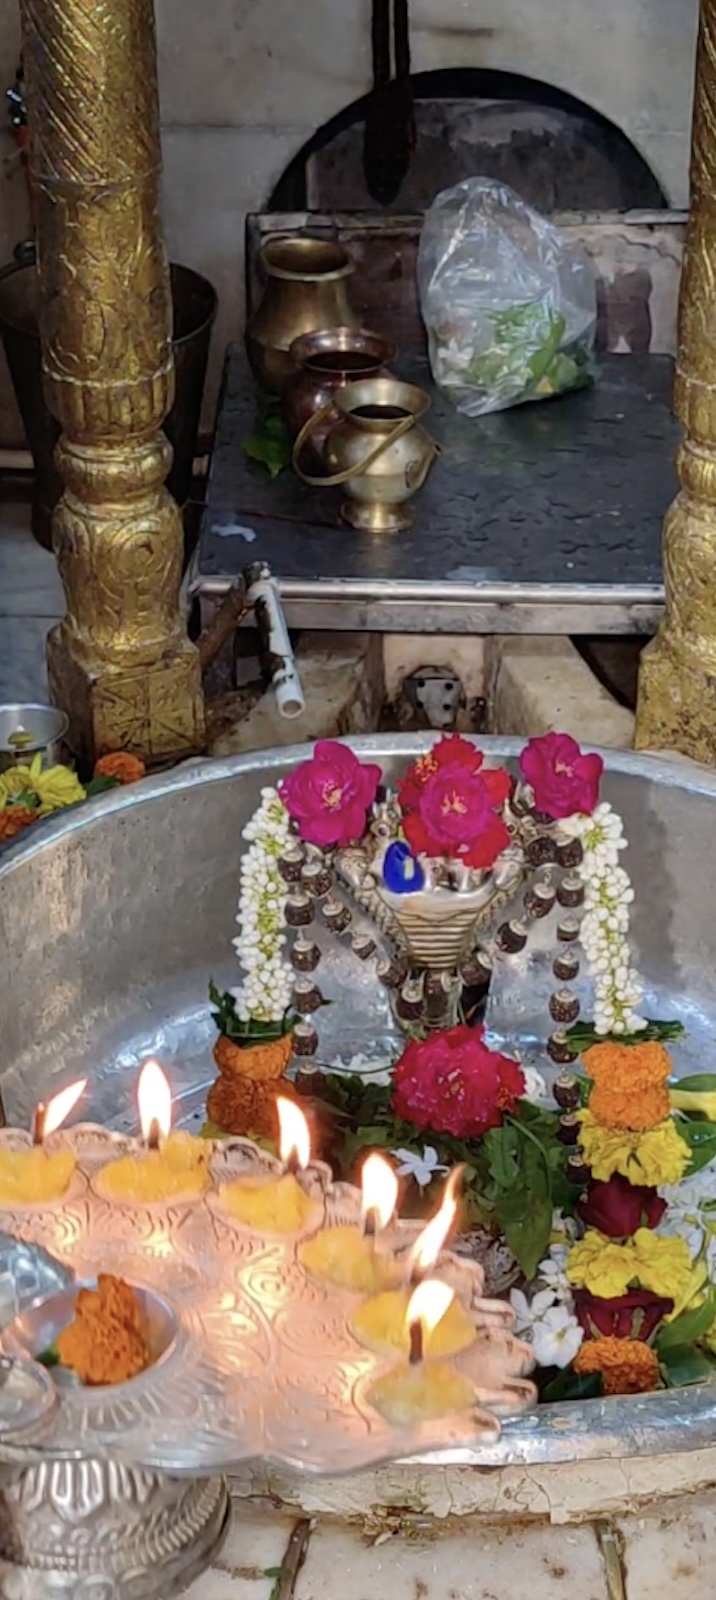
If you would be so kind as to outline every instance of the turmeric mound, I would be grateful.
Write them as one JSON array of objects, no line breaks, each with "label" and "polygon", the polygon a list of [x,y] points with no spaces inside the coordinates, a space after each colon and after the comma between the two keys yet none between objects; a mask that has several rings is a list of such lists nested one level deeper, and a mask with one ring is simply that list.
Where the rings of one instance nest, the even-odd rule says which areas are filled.
[{"label": "turmeric mound", "polygon": [[97,1289],[81,1289],[76,1297],[74,1321],[57,1338],[57,1351],[61,1365],[73,1370],[84,1384],[95,1386],[120,1384],[136,1376],[150,1364],[151,1356],[147,1345],[141,1308],[134,1289],[122,1280],[107,1274],[99,1274]]}]

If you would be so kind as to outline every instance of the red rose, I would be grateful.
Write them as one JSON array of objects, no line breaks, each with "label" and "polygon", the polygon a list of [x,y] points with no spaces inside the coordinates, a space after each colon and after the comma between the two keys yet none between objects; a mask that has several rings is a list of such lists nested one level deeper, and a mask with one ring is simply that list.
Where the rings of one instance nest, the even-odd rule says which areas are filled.
[{"label": "red rose", "polygon": [[446,856],[476,868],[489,868],[510,842],[510,834],[499,812],[512,787],[509,775],[502,769],[482,770],[484,757],[481,751],[458,734],[440,739],[430,752],[416,761],[398,787],[405,836],[414,853],[432,856]]},{"label": "red rose", "polygon": [[484,1042],[484,1029],[459,1025],[436,1033],[424,1040],[409,1042],[397,1064],[394,1073],[393,1108],[397,1116],[421,1128],[462,1138],[479,1137],[490,1128],[500,1126],[506,1111],[511,1111],[524,1092],[525,1080],[519,1065],[513,1060],[489,1049]]},{"label": "red rose", "polygon": [[623,1338],[646,1342],[666,1316],[672,1313],[674,1302],[645,1290],[635,1289],[621,1296],[606,1299],[597,1297],[585,1290],[574,1290],[574,1311],[587,1338]]},{"label": "red rose", "polygon": [[631,1237],[641,1227],[656,1229],[668,1206],[654,1188],[633,1185],[623,1176],[615,1173],[607,1182],[594,1181],[590,1183],[586,1198],[579,1203],[578,1209],[580,1217],[587,1225],[612,1238]]},{"label": "red rose", "polygon": [[569,735],[552,732],[529,740],[520,755],[519,762],[523,777],[532,789],[536,809],[555,819],[564,818],[575,813],[591,813],[597,804],[604,760],[597,754],[583,754],[577,742]]}]

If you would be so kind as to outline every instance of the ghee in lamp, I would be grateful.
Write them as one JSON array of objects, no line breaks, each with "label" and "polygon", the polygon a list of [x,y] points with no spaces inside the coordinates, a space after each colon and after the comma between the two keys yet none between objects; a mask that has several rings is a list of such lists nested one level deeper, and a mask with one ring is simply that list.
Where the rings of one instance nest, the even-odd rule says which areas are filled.
[{"label": "ghee in lamp", "polygon": [[445,1319],[453,1298],[453,1292],[447,1285],[436,1280],[425,1280],[413,1293],[408,1303],[406,1318],[409,1346],[408,1359],[392,1368],[373,1383],[368,1391],[367,1400],[385,1420],[396,1426],[409,1426],[422,1422],[433,1421],[468,1410],[474,1402],[474,1390],[472,1384],[444,1360],[425,1359],[424,1347],[428,1331]]},{"label": "ghee in lamp", "polygon": [[199,1197],[208,1186],[207,1147],[205,1142],[184,1132],[169,1133],[171,1122],[171,1093],[167,1080],[158,1063],[150,1060],[145,1063],[139,1078],[138,1097],[140,1120],[145,1147],[136,1154],[124,1156],[102,1168],[95,1179],[95,1190],[105,1199],[122,1203],[139,1204]]},{"label": "ghee in lamp", "polygon": [[[361,1345],[380,1354],[397,1353],[410,1354],[410,1326],[408,1316],[410,1289],[400,1288],[375,1295],[363,1303],[353,1314],[350,1320],[351,1332]],[[424,1355],[432,1357],[451,1357],[470,1347],[476,1339],[475,1327],[468,1313],[459,1301],[453,1297],[441,1318],[432,1326],[426,1326],[424,1333]]]},{"label": "ghee in lamp", "polygon": [[11,1207],[47,1203],[61,1199],[67,1192],[76,1169],[76,1155],[69,1147],[48,1153],[43,1140],[59,1128],[69,1115],[86,1088],[87,1080],[83,1079],[61,1091],[46,1104],[42,1103],[35,1108],[32,1127],[32,1143],[16,1148],[0,1148],[0,1205]]},{"label": "ghee in lamp", "polygon": [[299,1107],[283,1097],[277,1097],[277,1106],[280,1132],[279,1148],[284,1170],[278,1174],[262,1173],[245,1176],[220,1186],[219,1193],[223,1206],[238,1221],[257,1232],[285,1235],[301,1232],[315,1215],[316,1204],[300,1182],[299,1173],[308,1167],[310,1159],[310,1136],[307,1122]]},{"label": "ghee in lamp", "polygon": [[318,1278],[335,1286],[359,1294],[372,1294],[393,1286],[399,1277],[399,1268],[393,1256],[381,1253],[376,1241],[376,1233],[388,1226],[394,1214],[398,1190],[397,1179],[392,1169],[382,1156],[374,1154],[367,1158],[362,1171],[362,1196],[363,1228],[346,1224],[324,1229],[301,1247],[299,1258],[306,1269]]}]

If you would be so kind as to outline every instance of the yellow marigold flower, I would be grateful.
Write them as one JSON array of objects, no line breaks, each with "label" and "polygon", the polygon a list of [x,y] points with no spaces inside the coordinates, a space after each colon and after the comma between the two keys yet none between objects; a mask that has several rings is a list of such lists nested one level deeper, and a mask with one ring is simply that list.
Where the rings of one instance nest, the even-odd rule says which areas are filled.
[{"label": "yellow marigold flower", "polygon": [[633,1046],[626,1046],[607,1041],[589,1048],[584,1055],[585,1069],[593,1082],[589,1100],[589,1107],[597,1122],[604,1126],[638,1131],[654,1127],[669,1115],[669,1095],[667,1084],[672,1068],[669,1053],[661,1043],[652,1041]]},{"label": "yellow marigold flower", "polygon": [[632,1284],[676,1302],[690,1286],[692,1267],[690,1253],[684,1240],[677,1237],[660,1237],[647,1228],[640,1228],[632,1238],[621,1243],[608,1239],[595,1230],[588,1230],[583,1239],[573,1246],[567,1259],[567,1277],[571,1283],[603,1299],[611,1299],[623,1295]]},{"label": "yellow marigold flower", "polygon": [[37,798],[39,815],[45,815],[63,807],[74,804],[86,798],[86,794],[76,775],[70,768],[59,765],[44,770],[42,766],[42,755],[38,753],[29,767],[25,765],[15,765],[0,775],[0,794],[7,799],[22,793],[29,793]]},{"label": "yellow marigold flower", "polygon": [[579,1350],[573,1364],[575,1372],[581,1375],[598,1372],[602,1375],[604,1393],[608,1395],[630,1394],[648,1392],[661,1386],[658,1360],[655,1352],[649,1345],[637,1340],[607,1337],[593,1340],[585,1340]]},{"label": "yellow marigold flower", "polygon": [[634,1184],[652,1187],[681,1182],[690,1160],[690,1151],[671,1118],[667,1118],[656,1126],[645,1131],[605,1128],[598,1123],[590,1109],[578,1113],[580,1124],[580,1144],[585,1160],[595,1180],[606,1182],[617,1172]]}]

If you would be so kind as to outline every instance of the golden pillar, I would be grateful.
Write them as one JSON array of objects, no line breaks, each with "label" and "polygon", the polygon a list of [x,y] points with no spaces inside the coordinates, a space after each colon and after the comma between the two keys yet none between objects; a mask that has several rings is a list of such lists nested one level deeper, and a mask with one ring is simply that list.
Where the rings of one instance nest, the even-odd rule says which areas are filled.
[{"label": "golden pillar", "polygon": [[183,540],[180,512],[164,487],[171,450],[160,428],[173,400],[170,287],[159,214],[160,143],[153,0],[22,0],[32,173],[35,192],[42,347],[46,397],[63,430],[57,457],[65,488],[53,525],[54,543],[66,595],[67,615],[47,641],[52,698],[69,714],[74,753],[89,760],[108,750],[126,748],[156,763],[188,755],[203,745],[203,704],[198,654],[186,637],[179,606]]},{"label": "golden pillar", "polygon": [[692,140],[691,205],[681,289],[679,343],[675,389],[675,408],[686,432],[677,462],[682,489],[665,517],[663,551],[666,611],[655,639],[644,650],[640,667],[635,743],[639,748],[674,749],[704,763],[716,762],[716,0],[701,0]]}]

